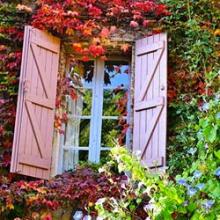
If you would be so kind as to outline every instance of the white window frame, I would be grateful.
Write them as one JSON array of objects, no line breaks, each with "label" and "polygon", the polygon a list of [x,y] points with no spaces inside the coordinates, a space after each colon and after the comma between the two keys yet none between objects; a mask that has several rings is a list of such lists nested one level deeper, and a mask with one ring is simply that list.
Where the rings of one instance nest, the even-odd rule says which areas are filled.
[{"label": "white window frame", "polygon": [[[105,61],[98,59],[94,60],[94,70],[92,94],[92,103],[91,116],[80,116],[80,119],[85,119],[90,118],[90,126],[89,147],[78,147],[69,145],[65,145],[64,135],[61,133],[60,141],[60,145],[58,167],[58,173],[61,173],[69,169],[74,169],[75,165],[73,161],[74,153],[69,153],[72,152],[78,152],[83,150],[88,151],[88,161],[94,163],[100,163],[100,155],[101,151],[110,150],[110,147],[101,147],[102,122],[102,119],[118,119],[118,116],[103,116],[103,94],[104,88],[103,84],[104,76],[104,69]],[[127,110],[128,114],[123,118],[127,119],[127,123],[131,125],[131,75],[130,77],[130,84],[127,89],[128,89],[128,97]],[[108,59],[110,61],[126,61],[131,69],[131,59],[124,57],[120,56],[116,56]],[[126,137],[126,147],[131,148],[130,144],[131,142],[131,128],[129,128]],[[69,158],[70,162],[64,160],[64,151],[69,152],[68,158]],[[64,131],[66,126],[63,126]],[[66,162],[66,165],[63,164]]]}]

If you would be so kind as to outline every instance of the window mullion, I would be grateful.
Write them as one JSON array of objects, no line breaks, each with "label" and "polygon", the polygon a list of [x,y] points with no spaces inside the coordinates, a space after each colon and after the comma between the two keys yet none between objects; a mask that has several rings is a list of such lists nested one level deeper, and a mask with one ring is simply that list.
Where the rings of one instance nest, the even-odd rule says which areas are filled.
[{"label": "window mullion", "polygon": [[92,108],[91,129],[90,135],[89,156],[89,161],[91,162],[98,163],[100,160],[100,156],[101,138],[102,118],[103,98],[103,89],[104,69],[104,61],[99,60],[95,60],[95,69],[93,93]]}]

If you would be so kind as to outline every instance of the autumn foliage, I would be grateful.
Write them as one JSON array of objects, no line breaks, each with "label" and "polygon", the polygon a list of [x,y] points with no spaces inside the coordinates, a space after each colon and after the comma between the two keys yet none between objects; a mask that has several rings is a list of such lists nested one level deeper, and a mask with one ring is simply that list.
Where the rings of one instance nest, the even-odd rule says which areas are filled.
[{"label": "autumn foliage", "polygon": [[[14,125],[16,113],[16,108],[17,90],[19,78],[21,61],[22,53],[23,34],[24,25],[27,24],[31,14],[25,11],[21,10],[10,4],[0,4],[0,116],[0,173],[2,174],[6,171],[5,168],[8,168],[10,164],[11,152],[13,136]],[[3,175],[1,177],[0,182],[2,182]]]},{"label": "autumn foliage", "polygon": [[[0,111],[1,115],[0,124],[0,167],[8,168],[10,164],[10,159],[16,110],[16,99],[20,70],[24,25],[28,24],[43,30],[48,31],[62,39],[66,46],[66,50],[70,50],[84,61],[98,57],[106,59],[107,48],[117,46],[110,41],[110,37],[114,34],[118,34],[130,32],[134,35],[141,35],[146,34],[146,30],[157,31],[161,29],[155,28],[163,17],[169,15],[169,13],[165,5],[159,3],[155,0],[140,1],[124,0],[74,0],[64,0],[60,1],[56,0],[39,0],[26,5],[16,4],[16,0],[11,3],[8,1],[2,1],[0,8],[0,59]],[[73,89],[69,87],[68,80],[61,76],[58,88],[62,88],[58,92],[56,107],[63,108],[62,96],[68,93],[74,99],[76,97]],[[62,112],[56,115],[55,122],[55,127],[60,128],[62,122],[66,121],[66,115]],[[123,53],[129,52],[130,44],[123,42],[119,46]],[[126,104],[126,96],[123,100],[119,100],[118,106],[124,115],[123,104]],[[123,130],[122,139],[127,128],[125,124]],[[120,119],[118,123],[124,123]]]},{"label": "autumn foliage", "polygon": [[[90,207],[90,214],[95,217],[97,214],[94,208],[95,202],[100,198],[106,196],[119,198],[123,190],[122,185],[123,181],[126,181],[127,176],[119,175],[113,175],[109,178],[105,173],[99,173],[89,168],[78,168],[74,173],[69,172],[59,176],[55,179],[48,181],[38,180],[40,181],[19,181],[12,184],[7,184],[7,183],[0,185],[0,218],[13,219],[18,216],[27,218],[28,219],[46,219],[42,217],[47,210],[48,214],[62,206],[64,210],[69,208],[73,211],[79,209],[86,213],[88,212],[87,207]],[[35,212],[38,210],[44,212]],[[47,215],[51,217],[51,214]]]},{"label": "autumn foliage", "polygon": [[107,0],[91,0],[79,1],[65,0],[61,1],[51,0],[40,0],[36,12],[33,16],[32,25],[40,29],[49,31],[72,43],[72,47],[73,51],[82,55],[84,61],[92,57],[97,57],[104,56],[105,52],[105,47],[108,43],[109,37],[120,29],[133,31],[133,35],[138,29],[139,35],[142,30],[152,26],[157,21],[164,16],[168,15],[169,13],[165,5],[159,4],[155,1],[142,1],[120,0],[115,0],[111,1]]}]

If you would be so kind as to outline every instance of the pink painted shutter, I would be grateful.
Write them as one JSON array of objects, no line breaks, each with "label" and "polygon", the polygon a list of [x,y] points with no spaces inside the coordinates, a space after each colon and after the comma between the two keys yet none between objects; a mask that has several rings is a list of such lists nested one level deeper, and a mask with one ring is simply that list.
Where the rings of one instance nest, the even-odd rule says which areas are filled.
[{"label": "pink painted shutter", "polygon": [[52,144],[54,125],[54,116],[56,92],[59,57],[60,44],[60,40],[44,32],[27,25],[25,31],[21,69],[20,82],[18,96],[17,110],[12,155],[11,168],[11,172],[44,179],[48,179],[50,176],[50,169],[52,153]]},{"label": "pink painted shutter", "polygon": [[135,78],[134,101],[134,119],[133,142],[133,151],[138,152],[141,156],[142,162],[147,166],[152,168],[155,167],[161,167],[165,166],[166,150],[166,130],[167,124],[166,120],[167,114],[167,37],[165,33],[150,36],[136,41],[135,58]]}]

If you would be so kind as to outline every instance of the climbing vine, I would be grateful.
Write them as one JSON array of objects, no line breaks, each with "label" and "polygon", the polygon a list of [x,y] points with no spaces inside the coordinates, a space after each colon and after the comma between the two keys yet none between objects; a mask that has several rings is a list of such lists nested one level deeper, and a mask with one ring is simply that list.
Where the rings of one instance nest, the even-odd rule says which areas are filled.
[{"label": "climbing vine", "polygon": [[[30,24],[41,29],[46,30],[59,37],[65,42],[65,49],[76,55],[72,59],[78,58],[85,62],[94,57],[107,58],[109,47],[119,47],[124,52],[129,51],[130,45],[122,41],[118,46],[109,40],[113,34],[125,35],[124,33],[135,35],[146,35],[145,28],[155,34],[165,28],[169,33],[169,121],[169,136],[168,159],[171,175],[167,178],[156,176],[152,178],[151,174],[141,167],[137,160],[127,153],[124,148],[117,148],[114,157],[119,164],[119,171],[132,171],[133,184],[130,188],[124,184],[126,191],[122,198],[110,199],[109,205],[113,204],[116,212],[105,213],[109,206],[103,205],[100,200],[97,205],[102,214],[115,215],[126,216],[136,214],[136,207],[141,208],[145,218],[147,214],[158,219],[180,219],[184,218],[199,219],[215,219],[219,212],[219,179],[220,175],[219,128],[219,103],[220,37],[220,6],[218,0],[200,0],[196,1],[162,0],[162,4],[156,1],[89,0],[83,1],[61,0],[39,0],[31,6],[4,3],[0,5],[0,92],[0,156],[1,169],[9,167],[15,116],[17,87],[20,67],[24,24]],[[24,196],[29,203],[24,205],[33,205],[39,201],[42,206],[52,206],[57,207],[57,201],[47,197],[39,200],[35,198],[46,192],[44,186],[38,189],[38,184],[32,187],[30,183],[15,184],[15,192],[7,185],[8,179],[1,175],[2,202],[4,210],[9,211],[14,208],[12,199],[17,197],[17,186],[22,186],[22,191],[34,193],[34,203],[30,202],[33,198]],[[63,108],[63,94],[69,94],[75,100],[76,95],[70,86],[70,80],[62,77],[59,82],[58,90],[57,108]],[[56,125],[58,129],[66,118],[66,114],[56,115]],[[118,108],[125,114],[123,106],[127,99],[121,99],[118,104]],[[84,183],[78,182],[83,189],[87,189]],[[19,204],[23,206],[23,197],[19,198]],[[181,173],[181,176],[174,177],[174,173]],[[164,4],[168,5],[170,14]],[[107,197],[105,193],[99,196]],[[51,189],[55,186],[52,181]],[[70,186],[70,192],[74,192]],[[65,197],[70,195],[64,193]],[[99,182],[96,188],[99,189]],[[133,192],[132,187],[137,191]],[[90,204],[85,204],[91,208]],[[146,210],[144,212],[142,204]]]},{"label": "climbing vine", "polygon": [[219,32],[220,17],[219,15],[220,9],[218,1],[209,1],[205,0],[193,1],[164,0],[171,12],[171,16],[165,18],[165,25],[168,32],[169,39],[169,43],[168,96],[169,100],[168,119],[168,163],[171,173],[177,172],[177,173],[190,166],[197,156],[197,153],[192,155],[191,150],[195,148],[196,140],[196,133],[193,126],[198,123],[199,113],[205,110],[204,104],[209,100],[214,98],[219,89],[220,58],[219,53],[220,49]]},{"label": "climbing vine", "polygon": [[10,165],[10,159],[13,136],[13,132],[16,112],[16,107],[17,91],[20,69],[21,60],[22,54],[23,30],[24,25],[29,23],[31,9],[27,7],[19,5],[13,4],[9,4],[5,3],[0,5],[0,116],[1,114],[0,121],[0,173],[4,173],[6,168]]},{"label": "climbing vine", "polygon": [[[9,167],[16,110],[16,101],[22,52],[22,48],[24,25],[28,24],[51,33],[56,36],[60,37],[65,44],[65,49],[74,54],[73,61],[75,58],[87,61],[92,58],[96,58],[107,59],[108,49],[109,47],[113,48],[118,47],[124,52],[129,52],[130,46],[128,43],[122,42],[118,45],[110,41],[110,37],[114,34],[122,35],[129,32],[133,35],[141,35],[146,34],[146,30],[155,32],[162,31],[158,27],[162,19],[169,14],[167,7],[159,2],[150,0],[144,1],[120,0],[90,0],[80,1],[64,0],[60,1],[56,0],[41,0],[37,1],[27,1],[26,5],[19,4],[15,1],[11,3],[7,1],[2,1],[0,8],[1,13],[0,18],[0,54],[1,58],[0,65],[1,76],[0,83],[0,110],[1,114],[0,129],[0,167]],[[58,93],[56,103],[57,109],[64,107],[64,95],[69,94],[74,100],[76,97],[74,91],[70,86],[70,81],[61,75],[58,84]],[[59,111],[55,118],[55,127],[60,130],[61,125],[67,118],[65,113]],[[118,107],[124,112],[122,104],[127,102],[124,96],[124,100],[118,100]],[[118,123],[122,123],[121,119]]]},{"label": "climbing vine", "polygon": [[[155,24],[163,17],[169,15],[169,13],[165,5],[157,3],[156,1],[132,1],[128,0],[124,1],[117,0],[113,1],[105,0],[83,1],[55,1],[41,0],[37,7],[36,12],[33,16],[32,25],[40,29],[48,31],[60,37],[66,44],[66,49],[69,53],[74,54],[73,59],[73,63],[75,58],[79,59],[85,62],[98,57],[103,60],[107,60],[107,53],[110,48],[116,47],[124,53],[128,53],[131,47],[128,43],[122,42],[111,42],[110,37],[115,34],[123,34],[123,32],[128,31],[135,35],[135,33],[142,34],[146,34],[146,28],[158,31],[157,29],[154,29]],[[57,107],[59,109],[65,105],[63,101],[64,99],[63,95],[69,93],[73,99],[77,98],[73,89],[67,82],[71,83],[72,80],[60,79],[65,87],[58,86]],[[60,132],[64,132],[60,128],[62,123],[67,119],[66,114],[61,111],[60,110],[56,116],[55,126]],[[123,126],[122,133],[119,137],[119,142],[122,143],[128,126],[122,119],[122,116],[119,120],[119,126]],[[126,107],[127,99],[126,95],[115,104],[121,105],[119,110],[123,109],[122,104]],[[59,88],[66,88],[65,91],[59,91]]]}]

